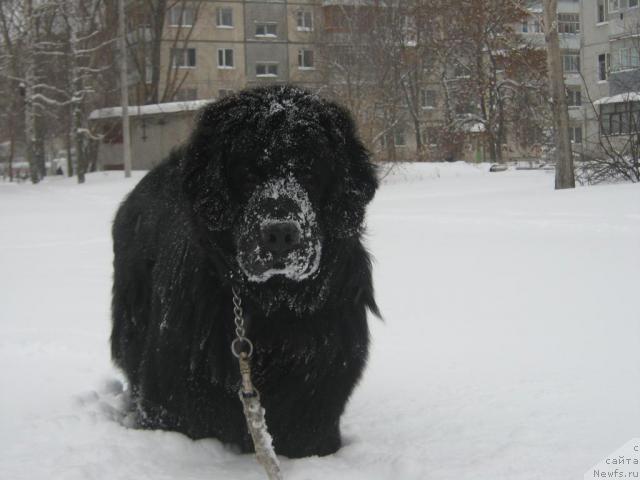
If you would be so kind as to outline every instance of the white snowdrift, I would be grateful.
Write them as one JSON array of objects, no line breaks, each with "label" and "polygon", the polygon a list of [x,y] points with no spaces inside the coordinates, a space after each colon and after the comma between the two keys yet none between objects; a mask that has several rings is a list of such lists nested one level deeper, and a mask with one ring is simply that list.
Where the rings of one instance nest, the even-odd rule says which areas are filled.
[{"label": "white snowdrift", "polygon": [[[586,470],[640,432],[640,316],[637,301],[640,266],[640,185],[617,185],[553,192],[553,176],[543,171],[488,173],[484,167],[441,164],[407,167],[384,183],[370,210],[368,244],[375,257],[375,282],[384,321],[371,320],[373,346],[368,369],[343,418],[345,446],[332,457],[282,461],[285,478],[289,479],[457,479],[580,479]],[[117,205],[141,176],[126,181],[116,173],[89,175],[87,185],[77,187],[72,180],[53,179],[40,186],[0,184],[0,479],[262,479],[261,471],[251,456],[238,455],[215,440],[192,441],[176,433],[131,430],[118,423],[122,397],[108,351],[111,262],[110,225]]]}]

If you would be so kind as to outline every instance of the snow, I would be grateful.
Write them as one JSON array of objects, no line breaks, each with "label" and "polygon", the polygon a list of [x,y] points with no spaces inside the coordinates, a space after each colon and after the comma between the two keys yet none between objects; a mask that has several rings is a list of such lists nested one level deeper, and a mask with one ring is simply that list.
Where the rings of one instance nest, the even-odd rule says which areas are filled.
[{"label": "snow", "polygon": [[[375,258],[375,283],[384,321],[371,319],[372,347],[369,366],[342,419],[345,446],[331,457],[281,461],[285,479],[392,480],[557,479],[581,478],[587,470],[639,434],[640,418],[640,316],[637,305],[640,264],[640,185],[621,184],[553,191],[553,173],[541,171],[487,172],[488,165],[472,166],[458,163],[400,166],[387,176],[369,211],[367,243]],[[264,474],[251,455],[240,455],[212,439],[195,442],[173,432],[131,430],[119,424],[126,399],[109,359],[109,302],[112,258],[109,229],[117,205],[142,174],[124,180],[119,172],[89,174],[87,184],[78,187],[72,179],[52,178],[37,186],[0,183],[0,382],[0,478],[7,479],[262,479]]]},{"label": "snow", "polygon": [[472,124],[467,126],[465,131],[472,133],[481,133],[485,132],[486,128],[484,124],[480,122],[476,122]]},{"label": "snow", "polygon": [[614,103],[623,103],[640,101],[640,92],[625,92],[613,96],[601,98],[593,102],[593,105],[609,104]]},{"label": "snow", "polygon": [[[139,116],[172,113],[197,110],[213,101],[214,100],[193,100],[191,101],[184,101],[145,105],[138,106],[134,105],[128,107],[128,112],[130,116]],[[95,110],[90,113],[89,119],[92,120],[111,118],[118,118],[122,116],[122,107],[109,107]]]}]

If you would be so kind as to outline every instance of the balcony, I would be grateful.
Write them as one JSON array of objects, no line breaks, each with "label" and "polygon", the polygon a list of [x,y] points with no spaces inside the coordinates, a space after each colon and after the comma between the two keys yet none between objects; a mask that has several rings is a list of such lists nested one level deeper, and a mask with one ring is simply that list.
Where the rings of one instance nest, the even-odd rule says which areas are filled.
[{"label": "balcony", "polygon": [[609,24],[609,41],[640,35],[640,15],[637,8],[636,9],[618,14],[615,17],[610,19]]},{"label": "balcony", "polygon": [[[560,34],[559,36],[560,48],[567,50],[580,50],[580,34]],[[543,39],[544,41],[544,36]]]}]

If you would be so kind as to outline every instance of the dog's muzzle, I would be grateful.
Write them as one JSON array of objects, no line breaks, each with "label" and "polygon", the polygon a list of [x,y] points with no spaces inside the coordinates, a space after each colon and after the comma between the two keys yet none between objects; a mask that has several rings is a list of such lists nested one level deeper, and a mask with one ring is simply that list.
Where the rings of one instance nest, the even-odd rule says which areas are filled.
[{"label": "dog's muzzle", "polygon": [[315,214],[306,190],[291,176],[287,178],[273,179],[258,187],[247,203],[242,219],[235,232],[238,264],[248,280],[255,282],[263,282],[274,276],[281,275],[291,280],[302,281],[312,276],[318,271],[321,255],[321,240]]}]

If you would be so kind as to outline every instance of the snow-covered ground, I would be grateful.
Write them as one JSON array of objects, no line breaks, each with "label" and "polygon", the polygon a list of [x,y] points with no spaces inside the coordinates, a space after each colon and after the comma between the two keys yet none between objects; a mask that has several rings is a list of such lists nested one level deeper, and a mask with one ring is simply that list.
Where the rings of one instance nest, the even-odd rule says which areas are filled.
[{"label": "snow-covered ground", "polygon": [[[368,244],[376,259],[375,282],[384,321],[371,320],[373,343],[369,367],[342,420],[345,445],[335,456],[282,461],[285,479],[500,480],[536,479],[563,480],[580,478],[592,465],[640,433],[640,185],[613,185],[554,192],[552,173],[539,171],[487,172],[488,166],[444,165],[407,166],[389,174],[370,210]],[[221,479],[256,480],[264,478],[252,456],[239,456],[213,439],[194,442],[176,433],[129,430],[117,423],[119,376],[110,364],[108,348],[111,265],[110,224],[118,203],[142,175],[126,180],[118,173],[89,175],[87,184],[79,187],[71,180],[53,179],[39,186],[0,184],[0,479]]]}]

